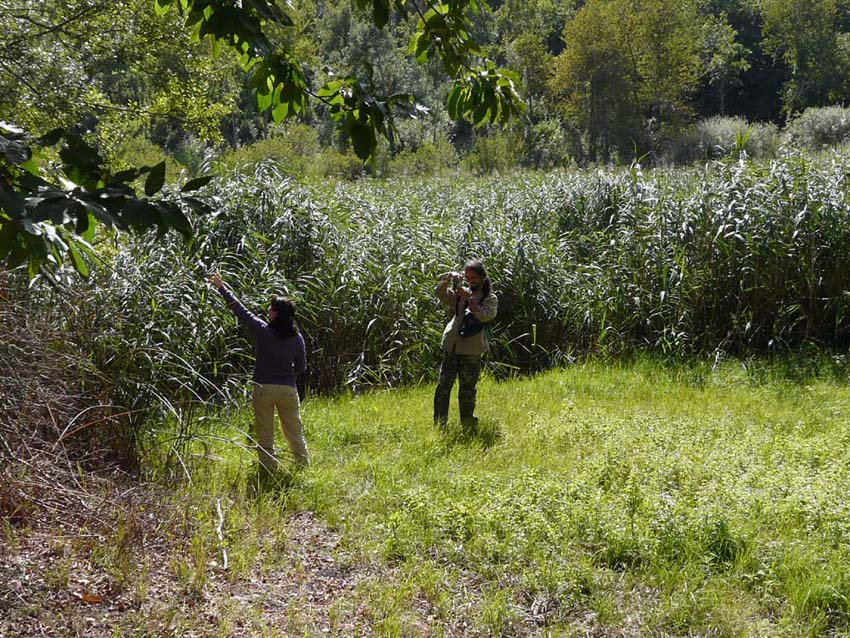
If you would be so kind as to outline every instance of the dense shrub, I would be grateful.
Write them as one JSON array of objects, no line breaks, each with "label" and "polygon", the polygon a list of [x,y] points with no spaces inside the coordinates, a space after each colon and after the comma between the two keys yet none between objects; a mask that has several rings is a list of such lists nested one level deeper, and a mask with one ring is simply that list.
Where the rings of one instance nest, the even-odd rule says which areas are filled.
[{"label": "dense shrub", "polygon": [[706,166],[700,171],[659,172],[649,176],[632,171],[515,175],[510,180],[498,179],[373,182],[306,188],[286,178],[274,164],[260,164],[254,173],[232,175],[210,190],[217,213],[198,222],[195,240],[188,249],[174,237],[126,239],[107,269],[99,269],[80,298],[89,299],[99,311],[72,329],[88,336],[82,346],[117,383],[115,393],[131,410],[167,398],[172,408],[214,395],[236,393],[250,365],[250,348],[216,294],[203,283],[210,270],[219,270],[247,304],[261,313],[272,291],[294,297],[310,350],[310,385],[321,390],[414,382],[435,375],[440,334],[445,317],[431,293],[437,275],[480,255],[491,270],[500,300],[499,320],[493,327],[493,370],[537,370],[582,353],[647,349],[668,354],[772,352],[813,342],[828,347],[850,346],[850,270],[850,220],[846,163],[810,164],[797,157],[759,166],[738,162]]},{"label": "dense shrub", "polygon": [[459,163],[459,158],[455,149],[448,141],[440,139],[432,143],[425,143],[413,150],[403,150],[390,160],[387,167],[387,174],[393,176],[408,177],[442,175],[457,170]]},{"label": "dense shrub", "polygon": [[221,167],[226,170],[232,170],[241,166],[252,166],[262,161],[270,160],[278,162],[285,166],[295,174],[305,174],[305,170],[314,157],[321,152],[317,131],[308,126],[297,124],[289,124],[281,127],[275,127],[268,138],[234,150],[223,157],[220,161]]},{"label": "dense shrub", "polygon": [[225,174],[243,167],[247,170],[253,170],[254,166],[265,161],[273,161],[279,164],[280,169],[284,174],[301,179],[336,178],[351,179],[360,175],[363,171],[363,162],[351,154],[344,154],[332,149],[325,149],[320,145],[319,132],[305,124],[289,123],[285,125],[273,127],[270,137],[233,151],[222,158],[219,163],[220,172]]},{"label": "dense shrub", "polygon": [[724,117],[716,116],[696,122],[694,126],[683,133],[673,144],[672,157],[675,163],[684,164],[696,161],[728,157],[739,158],[744,152],[748,157],[762,159],[775,156],[779,143],[777,127],[771,123],[749,123],[742,117]]},{"label": "dense shrub", "polygon": [[367,166],[351,152],[343,153],[333,149],[325,149],[321,154],[313,157],[312,170],[308,169],[305,173],[297,175],[288,170],[288,173],[300,179],[308,179],[317,177],[350,181],[363,177],[366,171]]},{"label": "dense shrub", "polygon": [[483,175],[494,173],[504,173],[518,165],[520,153],[518,151],[523,147],[518,135],[514,132],[498,132],[493,134],[477,136],[470,151],[462,160],[461,164],[464,170],[474,174]]},{"label": "dense shrub", "polygon": [[[84,333],[82,326],[89,325],[100,309],[67,293],[60,287],[30,286],[24,272],[10,272],[0,268],[0,442],[0,485],[5,485],[9,477],[4,470],[14,471],[17,462],[54,478],[63,471],[54,462],[72,469],[74,464],[103,466],[107,463],[117,463],[125,468],[132,467],[135,461],[136,431],[124,410],[113,410],[111,393],[116,380],[105,375],[76,337]],[[26,512],[33,503],[16,502],[15,506]],[[124,344],[133,339],[133,335],[126,331],[120,338]],[[0,521],[3,517],[3,490],[0,490]]]},{"label": "dense shrub", "polygon": [[149,166],[154,166],[162,161],[166,161],[166,173],[172,176],[180,175],[182,168],[174,159],[170,158],[164,150],[144,137],[137,136],[125,139],[118,147],[110,157],[112,167],[114,171],[125,170],[132,167]]},{"label": "dense shrub", "polygon": [[522,164],[537,169],[549,169],[567,166],[583,158],[578,131],[574,130],[567,124],[554,119],[547,119],[534,124],[528,131],[525,138],[522,160]]},{"label": "dense shrub", "polygon": [[828,106],[830,107],[809,108],[788,123],[785,133],[790,144],[796,147],[806,149],[820,149],[841,144],[847,141],[850,136],[850,108],[838,106]]}]

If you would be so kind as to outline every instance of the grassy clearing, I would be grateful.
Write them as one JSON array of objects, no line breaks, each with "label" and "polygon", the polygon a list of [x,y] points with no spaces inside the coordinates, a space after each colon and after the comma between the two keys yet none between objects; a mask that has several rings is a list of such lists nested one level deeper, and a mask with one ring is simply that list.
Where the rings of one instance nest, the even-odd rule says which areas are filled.
[{"label": "grassy clearing", "polygon": [[282,473],[278,486],[256,486],[253,451],[245,445],[249,410],[207,418],[193,429],[202,432],[178,465],[192,477],[171,491],[114,484],[88,496],[75,520],[33,497],[27,524],[4,523],[0,540],[0,635],[155,636],[716,636],[837,636],[850,634],[850,515],[848,511],[850,386],[839,375],[811,376],[801,382],[796,369],[730,362],[674,367],[642,361],[623,365],[584,364],[530,378],[500,382],[487,377],[479,387],[481,430],[471,437],[454,428],[440,433],[430,423],[431,386],[306,401],[304,409],[313,464],[306,472]]},{"label": "grassy clearing", "polygon": [[[304,408],[314,466],[305,473],[286,477],[286,487],[265,497],[286,511],[311,511],[342,534],[342,543],[354,564],[369,565],[374,574],[335,604],[358,609],[376,635],[504,635],[811,636],[846,635],[850,628],[850,581],[846,568],[850,555],[850,516],[846,496],[850,483],[847,417],[850,412],[850,389],[837,381],[813,379],[802,385],[732,362],[713,370],[707,367],[662,368],[656,364],[639,363],[620,367],[587,364],[519,381],[484,381],[480,390],[481,433],[468,438],[459,431],[437,433],[430,422],[431,387],[309,401]],[[213,445],[220,460],[195,473],[194,493],[230,495],[226,530],[237,580],[241,564],[251,565],[257,550],[252,534],[282,525],[285,518],[260,518],[231,497],[242,492],[251,452],[220,443]],[[229,435],[240,441],[248,415],[237,416]],[[215,547],[215,535],[207,528],[204,538]]]}]

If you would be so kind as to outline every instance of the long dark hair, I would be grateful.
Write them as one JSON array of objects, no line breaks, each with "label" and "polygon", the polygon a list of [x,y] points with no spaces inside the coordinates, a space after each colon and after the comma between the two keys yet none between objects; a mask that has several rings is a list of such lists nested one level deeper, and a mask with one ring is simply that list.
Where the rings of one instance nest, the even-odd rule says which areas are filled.
[{"label": "long dark hair", "polygon": [[275,318],[269,324],[269,328],[280,338],[296,336],[299,332],[295,317],[295,308],[293,302],[285,298],[273,295],[271,299],[270,306],[277,313]]},{"label": "long dark hair", "polygon": [[482,281],[482,300],[486,298],[490,293],[491,289],[491,282],[483,264],[481,260],[475,259],[467,261],[464,267],[464,271],[468,270],[472,270],[478,274]]}]

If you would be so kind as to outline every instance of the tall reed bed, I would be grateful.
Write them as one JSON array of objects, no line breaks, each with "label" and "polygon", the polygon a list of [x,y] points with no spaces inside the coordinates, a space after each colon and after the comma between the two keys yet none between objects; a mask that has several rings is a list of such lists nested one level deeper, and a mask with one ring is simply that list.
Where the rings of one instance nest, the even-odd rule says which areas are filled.
[{"label": "tall reed bed", "polygon": [[431,293],[438,274],[460,266],[468,256],[481,257],[490,269],[500,301],[499,317],[492,329],[491,369],[500,374],[541,369],[584,354],[618,355],[641,348],[670,355],[774,353],[812,343],[821,348],[845,348],[850,342],[850,209],[848,205],[849,160],[838,157],[815,161],[791,156],[768,164],[714,163],[686,171],[643,173],[640,168],[545,174],[521,174],[500,178],[360,183],[336,186],[302,186],[282,176],[273,164],[259,165],[253,174],[235,174],[208,189],[216,213],[195,220],[196,238],[188,248],[175,238],[121,239],[87,287],[99,311],[84,326],[93,355],[120,380],[120,399],[131,405],[152,400],[168,404],[233,392],[249,367],[250,343],[234,326],[219,296],[203,282],[216,269],[251,308],[262,314],[272,291],[295,298],[309,349],[309,386],[320,391],[415,383],[435,377],[440,332],[446,317]]}]

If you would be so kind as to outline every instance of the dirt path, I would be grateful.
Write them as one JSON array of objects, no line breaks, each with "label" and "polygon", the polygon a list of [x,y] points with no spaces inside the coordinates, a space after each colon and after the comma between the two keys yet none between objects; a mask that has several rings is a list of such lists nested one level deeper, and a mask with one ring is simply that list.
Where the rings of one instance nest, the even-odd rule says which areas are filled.
[{"label": "dirt path", "polygon": [[224,585],[217,593],[212,605],[225,616],[235,609],[246,612],[247,621],[236,621],[244,627],[253,629],[249,635],[257,635],[256,630],[263,628],[286,635],[321,636],[371,636],[371,623],[357,592],[357,585],[376,576],[352,564],[351,558],[340,549],[339,535],[309,513],[301,512],[292,516],[287,523],[287,537],[283,548],[275,560],[276,567],[266,570],[260,570],[247,581]]},{"label": "dirt path", "polygon": [[[135,492],[126,499],[125,513],[110,512],[105,499],[97,507],[83,502],[77,512],[43,512],[20,529],[7,524],[0,540],[0,638],[39,636],[102,638],[124,635],[177,636],[370,636],[371,624],[358,591],[358,583],[376,577],[355,564],[341,548],[339,535],[306,511],[290,514],[282,533],[262,535],[251,565],[237,569],[223,570],[220,556],[204,555],[208,568],[199,572],[191,570],[194,548],[174,542],[174,526],[180,520],[163,515],[163,509],[150,502],[140,508],[141,496]],[[128,518],[126,512],[147,512],[140,517]],[[124,526],[125,533],[116,533],[115,525]],[[203,573],[203,582],[197,583],[197,573]]]}]

